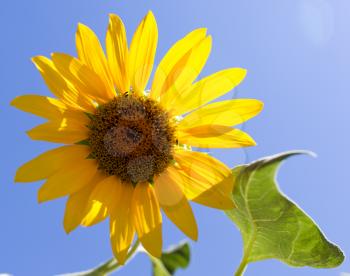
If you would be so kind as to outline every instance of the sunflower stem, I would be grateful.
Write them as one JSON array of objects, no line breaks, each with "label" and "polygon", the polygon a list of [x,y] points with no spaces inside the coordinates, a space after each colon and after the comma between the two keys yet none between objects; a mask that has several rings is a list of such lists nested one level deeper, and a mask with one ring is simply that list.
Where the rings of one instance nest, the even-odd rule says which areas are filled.
[{"label": "sunflower stem", "polygon": [[[118,263],[117,262],[115,258],[113,258],[111,259],[105,263],[105,267],[100,267],[104,269],[98,272],[102,273],[100,274],[93,274],[96,275],[107,275],[112,272],[119,268],[121,265]],[[139,240],[136,240],[136,241],[133,246],[130,250],[127,256],[125,264],[133,258],[136,254],[140,244]]]},{"label": "sunflower stem", "polygon": [[235,276],[243,276],[247,266],[248,265],[247,260],[246,258],[243,258],[241,262],[234,275]]},{"label": "sunflower stem", "polygon": [[[114,257],[109,260],[101,265],[95,268],[88,271],[81,272],[68,274],[60,275],[63,276],[106,276],[118,269],[118,268],[122,265],[117,262],[115,258]],[[136,241],[128,253],[127,256],[125,264],[131,260],[137,253],[140,244],[139,240],[136,240]]]}]

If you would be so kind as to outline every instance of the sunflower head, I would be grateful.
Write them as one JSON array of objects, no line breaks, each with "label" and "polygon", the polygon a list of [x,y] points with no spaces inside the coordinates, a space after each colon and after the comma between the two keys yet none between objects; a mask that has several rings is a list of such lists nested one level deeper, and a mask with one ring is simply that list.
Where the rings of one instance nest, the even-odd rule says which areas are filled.
[{"label": "sunflower head", "polygon": [[35,57],[33,61],[54,96],[25,95],[15,98],[12,104],[18,108],[45,118],[48,121],[28,131],[28,135],[33,139],[53,142],[65,145],[41,154],[18,169],[15,180],[19,182],[45,181],[39,191],[38,198],[40,202],[68,196],[64,220],[64,228],[68,233],[80,225],[91,226],[109,217],[111,246],[118,261],[123,264],[136,233],[144,248],[155,257],[161,256],[162,240],[162,212],[189,237],[196,240],[199,233],[189,200],[217,209],[230,209],[234,207],[231,196],[234,183],[230,170],[225,164],[205,153],[192,151],[192,147],[201,148],[236,148],[255,145],[254,140],[246,133],[235,127],[258,114],[262,108],[262,103],[254,99],[240,99],[212,102],[238,85],[245,78],[246,70],[239,68],[228,68],[196,81],[210,53],[212,40],[205,29],[194,30],[173,45],[155,70],[153,80],[148,91],[147,86],[152,70],[158,38],[157,24],[153,15],[150,11],[137,28],[129,47],[123,22],[118,16],[111,14],[106,39],[106,54],[94,32],[83,24],[79,24],[76,36],[77,57],[59,53],[52,54],[51,59],[41,56]]},{"label": "sunflower head", "polygon": [[158,175],[163,172],[173,159],[173,149],[175,142],[175,131],[174,127],[169,120],[169,116],[165,110],[155,101],[149,98],[126,94],[117,97],[105,104],[100,105],[96,110],[91,119],[88,125],[89,130],[89,136],[87,141],[91,148],[91,158],[98,160],[99,168],[109,175],[114,175],[118,177],[123,181],[127,183],[131,183],[135,185],[139,182],[152,181],[155,175]]}]

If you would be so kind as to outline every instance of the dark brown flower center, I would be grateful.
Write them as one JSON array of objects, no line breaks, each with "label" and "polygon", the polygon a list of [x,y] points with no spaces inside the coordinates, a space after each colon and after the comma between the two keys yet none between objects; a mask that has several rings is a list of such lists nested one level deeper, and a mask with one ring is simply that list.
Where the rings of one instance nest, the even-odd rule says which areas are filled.
[{"label": "dark brown flower center", "polygon": [[99,169],[103,170],[109,175],[115,175],[121,178],[122,181],[133,183],[152,180],[153,176],[162,172],[169,164],[173,158],[172,155],[173,146],[175,142],[174,131],[174,127],[170,125],[168,114],[160,107],[158,103],[150,99],[133,96],[119,96],[111,101],[98,107],[88,126],[90,130],[88,141],[92,151],[91,157],[96,159],[99,164]]}]

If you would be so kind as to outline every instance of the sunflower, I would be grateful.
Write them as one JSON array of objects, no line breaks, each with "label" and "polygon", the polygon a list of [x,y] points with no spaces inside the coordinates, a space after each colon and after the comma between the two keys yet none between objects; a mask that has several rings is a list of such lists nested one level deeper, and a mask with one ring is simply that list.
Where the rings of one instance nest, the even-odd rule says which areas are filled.
[{"label": "sunflower", "polygon": [[145,249],[153,256],[160,257],[162,250],[162,211],[185,235],[197,241],[198,229],[188,200],[217,209],[230,209],[234,207],[230,194],[233,188],[230,170],[225,164],[205,153],[192,151],[192,147],[199,148],[237,148],[255,145],[254,141],[248,134],[234,127],[255,116],[262,110],[262,103],[254,99],[237,99],[208,103],[230,91],[244,79],[247,70],[236,68],[226,69],[196,81],[211,51],[212,39],[206,33],[206,29],[195,29],[173,45],[157,67],[149,91],[146,87],[152,71],[158,39],[157,22],[150,11],[140,23],[129,47],[123,22],[117,15],[111,15],[106,37],[106,55],[95,33],[85,25],[79,24],[76,35],[77,58],[66,54],[53,53],[50,59],[43,56],[34,57],[33,61],[54,96],[24,95],[16,98],[11,102],[15,107],[47,119],[48,121],[26,132],[31,139],[64,144],[40,155],[19,168],[15,178],[15,182],[29,182],[47,180],[38,191],[38,201],[43,202],[68,196],[64,218],[64,227],[67,234],[80,225],[91,226],[109,217],[111,246],[115,256],[121,264],[125,262],[128,251],[137,236]]}]

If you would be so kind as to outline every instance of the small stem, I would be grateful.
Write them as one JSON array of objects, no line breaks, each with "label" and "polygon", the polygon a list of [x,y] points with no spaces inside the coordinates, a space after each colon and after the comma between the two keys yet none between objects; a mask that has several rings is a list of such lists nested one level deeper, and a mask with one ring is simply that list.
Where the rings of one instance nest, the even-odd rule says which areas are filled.
[{"label": "small stem", "polygon": [[[116,260],[114,257],[109,260],[96,268],[85,272],[76,273],[70,274],[66,274],[60,276],[106,276],[117,269],[121,266]],[[128,253],[126,259],[126,263],[131,260],[134,255],[136,254],[140,244],[139,240],[136,240],[136,241]]]},{"label": "small stem", "polygon": [[236,271],[234,275],[237,276],[243,276],[248,264],[248,259],[252,249],[254,242],[256,234],[254,232],[254,234],[248,242],[247,245],[248,246],[244,248],[244,251],[242,259],[239,266]]},{"label": "small stem", "polygon": [[247,260],[247,256],[243,256],[243,257],[239,266],[234,275],[236,276],[240,276],[244,275],[244,273],[248,264]]},{"label": "small stem", "polygon": [[[118,264],[116,260],[114,257],[108,261],[98,269],[93,272],[95,272],[97,273],[90,276],[97,275],[95,276],[107,275],[115,270],[121,266],[119,263]],[[127,255],[125,264],[133,257],[136,252],[138,248],[140,243],[139,240],[136,240],[135,244],[133,246],[130,250]]]}]

